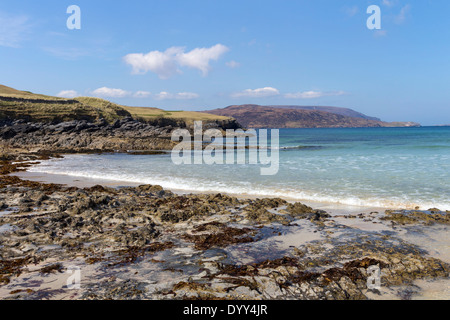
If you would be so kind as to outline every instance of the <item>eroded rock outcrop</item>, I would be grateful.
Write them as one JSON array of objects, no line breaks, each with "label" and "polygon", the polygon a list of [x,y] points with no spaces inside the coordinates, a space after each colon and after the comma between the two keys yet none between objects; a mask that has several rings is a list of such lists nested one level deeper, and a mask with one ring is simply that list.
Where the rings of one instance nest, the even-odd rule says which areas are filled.
[{"label": "eroded rock outcrop", "polygon": [[170,140],[170,133],[174,128],[170,126],[166,127],[158,127],[129,118],[125,118],[110,124],[105,121],[89,122],[84,120],[80,121],[61,122],[56,124],[36,123],[21,121],[6,122],[0,129],[0,136],[8,147],[26,149],[32,151],[47,151],[64,153],[98,151],[107,152],[118,151],[125,152],[129,150],[169,150],[174,146]]}]

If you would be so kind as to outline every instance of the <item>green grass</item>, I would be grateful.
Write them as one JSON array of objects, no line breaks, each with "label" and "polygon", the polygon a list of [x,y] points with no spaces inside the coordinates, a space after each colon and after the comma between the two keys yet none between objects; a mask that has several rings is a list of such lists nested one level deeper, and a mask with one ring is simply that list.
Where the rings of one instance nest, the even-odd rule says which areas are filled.
[{"label": "green grass", "polygon": [[[43,122],[57,122],[75,120],[84,120],[93,121],[103,118],[110,123],[122,118],[131,116],[137,119],[152,122],[167,119],[177,124],[183,122],[189,126],[195,121],[206,121],[229,120],[229,117],[215,115],[191,111],[166,111],[158,108],[144,107],[131,107],[119,105],[103,99],[91,97],[79,97],[72,99],[67,99],[37,94],[26,91],[21,91],[2,85],[0,85],[0,119],[23,119],[28,121]],[[2,101],[1,97],[14,98],[19,98],[15,101]]]},{"label": "green grass", "polygon": [[0,85],[0,96],[16,98],[27,99],[51,100],[68,100],[68,99],[50,96],[38,94],[33,93],[29,91],[21,91],[2,85]]},{"label": "green grass", "polygon": [[56,104],[54,103],[50,104],[42,103],[7,101],[0,101],[0,119],[23,119],[27,121],[38,122],[56,122],[76,120],[83,120],[94,121],[99,118],[99,113],[96,109],[81,103],[67,104]]},{"label": "green grass", "polygon": [[[1,85],[0,86],[0,119],[23,119],[27,121],[42,122],[56,122],[76,120],[83,120],[94,121],[103,118],[109,122],[112,122],[116,120],[131,115],[120,106],[102,99],[81,97],[76,99],[67,99],[37,94],[25,91],[21,91]],[[17,99],[12,101],[1,100],[2,97]]]},{"label": "green grass", "polygon": [[99,117],[105,118],[108,122],[111,122],[121,118],[131,116],[131,114],[122,106],[103,99],[90,97],[78,97],[74,99],[87,106],[93,107],[97,112]]},{"label": "green grass", "polygon": [[165,118],[184,121],[189,125],[193,124],[194,121],[206,121],[225,120],[229,120],[229,117],[221,116],[198,112],[192,111],[167,111],[160,109],[156,108],[138,107],[130,107],[124,106],[123,108],[129,112],[132,116],[141,118],[144,120],[153,120],[156,118]]}]

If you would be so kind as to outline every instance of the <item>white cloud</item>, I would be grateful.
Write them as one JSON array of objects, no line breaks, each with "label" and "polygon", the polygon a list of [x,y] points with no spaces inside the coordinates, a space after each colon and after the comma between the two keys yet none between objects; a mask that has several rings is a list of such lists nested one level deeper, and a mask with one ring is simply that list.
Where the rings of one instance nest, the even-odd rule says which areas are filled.
[{"label": "white cloud", "polygon": [[267,97],[279,95],[280,93],[278,89],[271,87],[263,87],[265,88],[251,89],[247,89],[241,92],[231,94],[233,98],[236,98],[247,97],[256,98]]},{"label": "white cloud", "polygon": [[228,62],[225,64],[232,69],[240,67],[241,64],[233,60]]},{"label": "white cloud", "polygon": [[0,12],[0,46],[13,47],[19,47],[19,43],[23,40],[26,34],[30,31],[31,27],[28,22],[28,17],[21,15],[15,16],[7,14]]},{"label": "white cloud", "polygon": [[206,76],[210,70],[210,62],[217,60],[226,52],[229,50],[225,45],[218,44],[209,48],[196,48],[189,52],[185,53],[185,47],[172,47],[163,52],[159,51],[152,51],[146,54],[138,53],[128,54],[123,58],[126,63],[132,66],[133,73],[138,74],[144,74],[150,71],[157,74],[162,79],[167,79],[178,73],[182,73],[179,67],[185,67],[194,68],[200,70],[203,76]]},{"label": "white cloud", "polygon": [[209,64],[211,60],[217,61],[224,53],[230,50],[227,47],[221,44],[218,44],[214,46],[209,48],[197,48],[187,53],[179,53],[176,58],[178,62],[181,66],[186,66],[192,68],[198,69],[202,72],[203,76],[207,75],[210,69],[210,65]]},{"label": "white cloud", "polygon": [[157,51],[153,51],[146,54],[138,53],[133,54],[129,54],[124,57],[124,61],[133,67],[133,73],[138,74],[144,74],[150,71],[157,74],[161,79],[167,79],[179,72],[175,58],[178,53],[182,52],[183,48],[173,47],[168,49],[164,52]]},{"label": "white cloud", "polygon": [[395,17],[395,21],[397,24],[401,24],[404,23],[410,11],[411,8],[412,7],[408,4],[401,8],[400,13]]},{"label": "white cloud", "polygon": [[92,92],[93,95],[99,97],[118,98],[122,98],[130,95],[130,92],[120,89],[119,89],[103,87],[97,89]]},{"label": "white cloud", "polygon": [[78,92],[74,90],[62,90],[64,91],[60,91],[57,95],[57,97],[70,98],[70,99],[79,96]]},{"label": "white cloud", "polygon": [[138,91],[133,94],[133,97],[138,98],[146,98],[150,96],[151,94],[150,92],[144,91]]},{"label": "white cloud", "polygon": [[161,100],[172,99],[173,97],[173,95],[167,92],[161,92],[158,94],[154,95],[154,98],[157,100]]},{"label": "white cloud", "polygon": [[199,98],[199,95],[195,93],[187,92],[180,92],[182,93],[177,93],[175,97],[177,98],[175,99],[188,100]]},{"label": "white cloud", "polygon": [[[90,95],[97,97],[106,98],[123,98],[127,97],[140,98],[151,98],[157,100],[189,100],[196,99],[200,97],[197,93],[189,92],[170,93],[164,91],[157,94],[153,94],[147,91],[138,91],[134,92],[126,91],[122,89],[102,87],[90,92]],[[77,91],[73,90],[63,90],[56,95],[59,97],[70,98],[74,98],[81,95]]]},{"label": "white cloud", "polygon": [[199,96],[198,94],[189,92],[182,92],[174,94],[168,92],[164,92],[164,91],[154,95],[154,99],[159,100],[175,100],[173,99],[180,100],[190,100],[198,98]]},{"label": "white cloud", "polygon": [[303,91],[305,92],[289,93],[285,94],[284,97],[290,99],[312,99],[324,97],[329,96],[338,96],[346,94],[344,91],[329,92],[309,91]]}]

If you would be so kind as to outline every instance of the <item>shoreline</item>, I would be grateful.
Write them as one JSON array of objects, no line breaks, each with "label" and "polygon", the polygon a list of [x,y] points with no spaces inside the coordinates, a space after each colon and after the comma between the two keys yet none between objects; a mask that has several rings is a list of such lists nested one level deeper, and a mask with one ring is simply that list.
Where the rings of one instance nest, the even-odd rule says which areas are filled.
[{"label": "shoreline", "polygon": [[[89,153],[77,153],[75,157],[71,157],[72,153],[64,154],[63,158],[67,158],[69,167],[67,172],[57,173],[61,170],[47,170],[46,165],[41,169],[39,165],[26,174],[34,180],[34,176],[46,176],[50,182],[61,180],[82,186],[85,181],[87,186],[98,181],[106,185],[131,186],[137,186],[141,184],[148,184],[159,185],[166,189],[181,194],[193,193],[198,194],[208,194],[221,193],[243,198],[270,198],[277,197],[293,202],[298,201],[327,210],[336,210],[340,212],[349,210],[353,212],[361,210],[365,212],[372,211],[405,209],[406,210],[426,210],[430,208],[438,208],[443,211],[450,210],[450,204],[442,197],[444,193],[432,194],[419,194],[411,193],[411,188],[407,188],[404,193],[400,190],[388,194],[375,185],[373,189],[368,185],[361,183],[362,180],[356,180],[354,184],[362,186],[368,190],[360,192],[353,187],[341,187],[338,183],[334,183],[330,192],[326,193],[327,186],[321,187],[314,183],[310,185],[306,179],[294,186],[291,182],[285,185],[278,181],[278,187],[274,187],[270,184],[252,183],[246,183],[238,177],[234,180],[226,177],[219,180],[207,172],[205,176],[213,183],[204,183],[198,178],[199,170],[193,170],[196,179],[191,179],[183,174],[179,174],[178,168],[169,167],[171,172],[170,176],[157,174],[153,176],[151,172],[141,171],[146,174],[135,174],[132,168],[126,167],[126,175],[114,170],[112,166],[103,176],[101,167],[94,171],[87,168],[86,172],[71,168],[71,164],[76,166],[76,161],[82,161],[82,157],[87,156],[89,160]],[[155,173],[164,172],[165,158],[158,157],[156,165],[160,166],[160,170]],[[114,153],[106,152],[106,158],[113,154],[120,156],[124,153],[118,152]],[[55,164],[49,163],[50,168],[59,164],[57,160]],[[390,180],[386,179],[385,183],[390,184]],[[109,177],[106,179],[102,179],[104,175]],[[61,163],[64,167],[64,159]],[[102,154],[97,152],[98,157]]]},{"label": "shoreline", "polygon": [[[89,188],[98,185],[115,188],[124,187],[137,187],[143,184],[124,181],[92,178],[60,174],[56,174],[40,172],[31,172],[26,171],[17,172],[12,174],[23,179],[37,182],[59,184],[83,188]],[[383,212],[386,210],[395,210],[401,208],[367,206],[351,205],[329,202],[323,202],[291,199],[287,197],[281,197],[259,196],[247,194],[239,194],[223,192],[219,193],[244,200],[248,199],[269,198],[280,198],[292,203],[298,202],[299,201],[311,207],[329,212],[331,214],[351,214],[378,212]],[[220,192],[213,192],[215,191],[206,192],[202,192],[194,190],[180,189],[167,189],[178,195],[194,194],[198,195],[205,194],[216,194]]]},{"label": "shoreline", "polygon": [[[450,212],[435,212],[396,210],[362,212],[361,206],[353,212],[347,208],[335,212],[277,198],[246,198],[214,193],[175,193],[155,185],[121,186],[122,182],[100,181],[96,179],[87,180],[68,176],[51,176],[23,171],[30,166],[49,157],[21,153],[1,162],[0,216],[0,299],[55,300],[100,300],[109,299],[192,300],[196,299],[257,300],[370,300],[449,299],[450,247],[446,245],[450,227]],[[378,267],[381,273],[381,287],[369,288],[370,267]],[[79,290],[70,289],[69,284],[73,270],[79,270],[82,276]]]}]

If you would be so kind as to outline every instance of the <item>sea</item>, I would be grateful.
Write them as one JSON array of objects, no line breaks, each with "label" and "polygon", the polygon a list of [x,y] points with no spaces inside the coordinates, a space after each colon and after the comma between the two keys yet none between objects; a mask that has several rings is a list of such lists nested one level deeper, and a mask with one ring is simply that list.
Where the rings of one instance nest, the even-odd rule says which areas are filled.
[{"label": "sea", "polygon": [[423,210],[434,208],[442,210],[450,210],[450,127],[408,127],[404,128],[341,128],[279,129],[279,169],[276,175],[261,175],[261,164],[176,164],[172,161],[171,154],[151,155],[136,155],[116,153],[66,155],[61,159],[51,159],[29,168],[30,172],[54,174],[111,181],[121,181],[124,185],[147,184],[160,185],[168,190],[208,193],[224,193],[252,197],[280,197],[288,200],[369,207],[378,207],[396,209],[413,209],[417,207]]}]

